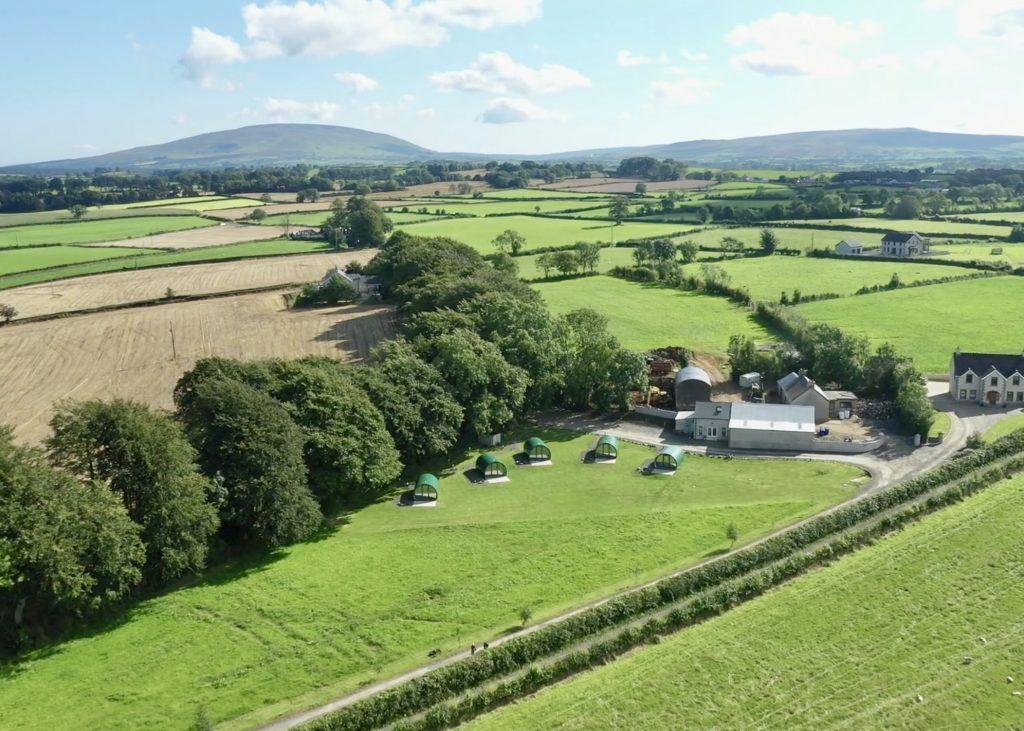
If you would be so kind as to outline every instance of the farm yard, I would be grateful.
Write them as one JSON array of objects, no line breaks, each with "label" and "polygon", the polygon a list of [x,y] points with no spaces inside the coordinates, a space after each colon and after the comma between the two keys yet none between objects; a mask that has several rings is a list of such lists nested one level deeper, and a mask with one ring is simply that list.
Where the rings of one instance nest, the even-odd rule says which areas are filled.
[{"label": "farm yard", "polygon": [[1024,518],[1024,478],[1017,477],[930,517],[824,569],[804,576],[773,592],[644,649],[470,723],[465,728],[480,731],[532,728],[556,729],[691,728],[1011,728],[1020,721],[1021,697],[1017,697],[1024,644],[1020,629],[1020,608],[1024,603],[1024,588],[1017,570],[1024,539],[1017,527]]},{"label": "farm yard", "polygon": [[95,221],[84,220],[67,223],[9,227],[0,227],[0,249],[45,244],[74,244],[115,241],[174,231],[178,231],[216,225],[214,221],[196,216],[151,216],[107,219]]},{"label": "farm yard", "polygon": [[553,312],[562,313],[581,308],[594,309],[609,319],[609,330],[629,349],[640,350],[668,346],[685,346],[696,352],[724,354],[730,335],[744,335],[766,342],[774,340],[774,336],[754,320],[751,314],[723,299],[700,294],[629,282],[605,276],[597,276],[534,285]]},{"label": "farm yard", "polygon": [[866,335],[873,344],[892,342],[900,352],[913,357],[919,368],[926,373],[947,373],[952,352],[959,347],[968,352],[1017,352],[1021,349],[1020,332],[998,314],[1007,311],[1008,303],[1024,302],[1024,277],[1004,276],[994,278],[966,281],[866,295],[852,300],[828,300],[799,305],[795,311],[812,321],[827,322],[851,333]]},{"label": "farm yard", "polygon": [[199,295],[302,283],[317,280],[329,269],[336,266],[344,267],[351,262],[367,263],[376,253],[376,249],[361,250],[242,260],[231,264],[208,263],[156,268],[110,273],[14,288],[3,291],[2,300],[18,309],[21,318],[62,313],[163,298],[169,289],[177,296]]},{"label": "farm yard", "polygon": [[37,443],[47,435],[52,404],[62,399],[131,398],[162,408],[170,408],[173,385],[197,359],[214,355],[244,359],[317,355],[348,359],[364,357],[373,346],[394,333],[390,308],[374,305],[288,310],[282,292],[269,292],[84,315],[0,328],[0,377],[7,386],[6,396],[0,403],[0,422],[14,425],[16,438]]},{"label": "farm yard", "polygon": [[[768,462],[689,457],[674,478],[641,477],[635,470],[654,450],[623,442],[616,465],[583,465],[578,458],[595,437],[568,432],[544,432],[555,464],[540,469],[511,466],[512,448],[500,452],[509,463],[510,483],[474,485],[462,476],[477,454],[456,465],[455,474],[441,480],[437,508],[399,508],[389,499],[354,512],[321,539],[289,548],[262,562],[212,570],[203,580],[145,602],[122,622],[90,636],[64,643],[60,652],[30,655],[11,668],[4,687],[5,722],[13,727],[101,725],[108,729],[179,728],[190,724],[200,703],[217,723],[234,719],[226,728],[251,728],[281,712],[322,701],[372,678],[386,676],[425,662],[431,649],[449,652],[495,637],[519,622],[518,609],[530,605],[537,620],[689,563],[729,546],[724,529],[731,521],[741,527],[743,542],[850,497],[864,479],[860,470],[844,465],[795,461]],[[45,693],[48,704],[35,702]]]}]

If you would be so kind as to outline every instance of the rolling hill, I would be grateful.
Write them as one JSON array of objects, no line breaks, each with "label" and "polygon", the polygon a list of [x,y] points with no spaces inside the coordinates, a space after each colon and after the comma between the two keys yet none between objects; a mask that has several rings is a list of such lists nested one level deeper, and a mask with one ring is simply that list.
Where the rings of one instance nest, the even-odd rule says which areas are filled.
[{"label": "rolling hill", "polygon": [[163,144],[140,147],[90,157],[25,164],[2,169],[8,173],[38,173],[115,168],[127,170],[205,168],[264,165],[374,163],[397,164],[434,159],[481,161],[490,159],[583,160],[615,163],[625,157],[640,155],[674,159],[693,164],[732,167],[846,168],[862,166],[910,166],[967,164],[984,165],[1024,164],[1024,137],[930,132],[911,128],[889,129],[860,129],[800,132],[725,140],[693,140],[661,145],[590,149],[539,155],[438,152],[393,136],[348,127],[310,124],[266,124],[203,134]]}]

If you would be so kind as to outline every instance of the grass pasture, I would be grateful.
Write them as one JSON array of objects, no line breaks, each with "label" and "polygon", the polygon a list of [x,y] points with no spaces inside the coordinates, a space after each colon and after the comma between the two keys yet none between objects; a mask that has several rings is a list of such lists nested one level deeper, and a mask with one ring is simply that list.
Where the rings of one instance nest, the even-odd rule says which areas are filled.
[{"label": "grass pasture", "polygon": [[[1005,263],[1015,267],[1024,266],[1024,244],[1014,244],[986,242],[976,242],[968,244],[936,244],[932,246],[932,252],[941,252],[950,259],[965,261],[979,261],[989,263]],[[1003,253],[992,255],[992,250],[1000,247]]]},{"label": "grass pasture", "polygon": [[[823,221],[813,221],[825,227],[829,224],[847,226],[858,228],[883,229],[889,231],[915,231],[925,236],[941,234],[949,234],[966,237],[1005,239],[1011,232],[1010,227],[991,224],[975,223],[960,223],[941,220],[899,220],[862,217]],[[880,242],[882,234],[874,234]]]},{"label": "grass pasture", "polygon": [[482,253],[487,254],[496,252],[491,241],[506,229],[514,230],[525,236],[527,252],[531,247],[570,245],[579,241],[600,242],[619,242],[631,239],[673,235],[687,228],[669,224],[645,223],[627,223],[617,226],[609,222],[552,218],[536,216],[503,216],[484,218],[453,218],[396,226],[410,234],[420,236],[446,236],[470,245]]},{"label": "grass pasture", "polygon": [[1001,420],[994,426],[985,431],[982,437],[985,442],[993,442],[1010,433],[1024,428],[1024,413],[1018,413],[1008,416]]},{"label": "grass pasture", "polygon": [[17,226],[58,223],[74,223],[105,220],[119,218],[150,217],[157,215],[162,217],[171,216],[194,216],[196,211],[184,208],[162,207],[156,211],[149,209],[113,209],[108,207],[94,208],[89,209],[83,219],[75,219],[69,210],[64,209],[18,213],[6,213],[0,214],[0,229]]},{"label": "grass pasture", "polygon": [[[784,290],[790,296],[795,288],[804,294],[837,293],[843,295],[852,295],[863,286],[871,286],[888,283],[894,273],[905,283],[968,274],[970,269],[947,267],[896,260],[888,262],[784,256],[742,258],[714,263],[730,276],[732,285],[746,288],[755,299],[777,301]],[[689,274],[700,275],[698,263],[688,265],[683,269]],[[849,302],[846,307],[857,308],[856,302]]]},{"label": "grass pasture", "polygon": [[[866,246],[880,245],[880,235],[841,231],[824,228],[802,228],[770,227],[778,239],[780,248],[808,250],[814,248],[834,249],[835,245],[845,238],[859,239]],[[732,228],[709,228],[685,235],[681,240],[690,240],[702,246],[718,247],[724,237],[733,237],[741,241],[749,248],[760,248],[759,238],[763,227],[752,226]]]},{"label": "grass pasture", "polygon": [[85,265],[123,258],[130,255],[153,253],[158,253],[157,249],[129,249],[113,247],[49,246],[0,250],[0,277],[29,271],[74,265]]},{"label": "grass pasture", "polygon": [[113,241],[175,231],[179,231],[215,225],[214,221],[196,216],[142,216],[95,220],[84,220],[66,223],[10,227],[0,228],[0,249],[4,248],[45,244],[74,244]]},{"label": "grass pasture", "polygon": [[1024,536],[1018,527],[1024,518],[1024,478],[1018,477],[951,507],[830,566],[807,575],[714,619],[465,725],[474,731],[525,729],[575,730],[723,728],[848,729],[889,728],[1008,729],[1020,726],[1022,699],[1013,694],[1019,687],[1024,649],[1020,612],[1024,597],[1019,568]]},{"label": "grass pasture", "polygon": [[627,349],[642,350],[663,346],[683,346],[697,352],[723,354],[732,334],[748,335],[761,342],[774,340],[774,336],[762,326],[746,311],[722,298],[641,284],[604,276],[597,276],[554,282],[543,282],[534,284],[553,312],[561,314],[575,309],[592,308],[608,317],[610,330]]},{"label": "grass pasture", "polygon": [[729,546],[724,527],[735,521],[743,542],[851,496],[862,473],[848,465],[790,461],[760,462],[689,457],[673,478],[643,478],[635,470],[654,450],[624,442],[616,465],[583,465],[578,458],[594,438],[559,432],[545,434],[556,464],[542,468],[510,467],[511,483],[473,486],[458,473],[441,481],[438,507],[400,509],[387,500],[358,511],[323,539],[285,549],[261,564],[214,571],[202,582],[141,604],[123,623],[18,663],[4,680],[5,727],[102,727],[107,729],[184,728],[193,721],[198,703],[218,722],[241,717],[226,728],[251,728],[277,714],[319,702],[362,683],[426,661],[429,649],[447,652],[492,638],[519,624],[518,609],[530,605],[537,620],[684,565]]},{"label": "grass pasture", "polygon": [[1024,302],[1024,278],[1013,276],[963,281],[919,288],[911,288],[862,296],[852,300],[828,300],[797,306],[796,311],[810,320],[827,322],[851,333],[866,335],[874,345],[887,341],[893,343],[899,351],[913,357],[919,368],[928,373],[946,373],[952,352],[958,347],[968,352],[1018,352],[1022,345],[1020,328],[1014,322],[1015,303]]}]

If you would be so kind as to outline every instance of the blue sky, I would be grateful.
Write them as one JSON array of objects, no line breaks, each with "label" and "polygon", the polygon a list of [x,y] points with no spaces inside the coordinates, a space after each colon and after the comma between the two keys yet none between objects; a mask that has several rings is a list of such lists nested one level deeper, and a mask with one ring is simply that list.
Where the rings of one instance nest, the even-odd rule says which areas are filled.
[{"label": "blue sky", "polygon": [[633,3],[608,0],[327,0],[130,2],[126,0],[38,0],[5,7],[0,40],[8,65],[0,81],[5,107],[0,117],[0,164],[89,155],[216,130],[276,121],[333,123],[390,133],[435,150],[528,153],[822,129],[913,126],[933,130],[1024,135],[1024,110],[1019,69],[1024,68],[1024,0],[863,0],[858,3],[658,0]]}]

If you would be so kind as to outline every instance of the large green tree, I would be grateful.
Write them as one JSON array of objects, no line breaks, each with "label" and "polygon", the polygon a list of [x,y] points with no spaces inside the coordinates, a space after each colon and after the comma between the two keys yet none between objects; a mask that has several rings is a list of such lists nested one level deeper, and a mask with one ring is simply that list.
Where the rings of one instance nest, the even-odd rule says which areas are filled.
[{"label": "large green tree", "polygon": [[9,428],[0,428],[0,645],[8,652],[15,651],[69,620],[103,608],[125,598],[140,581],[146,553],[139,537],[140,527],[131,520],[119,499],[101,484],[79,481],[69,474],[48,466],[41,451],[14,446]]},{"label": "large green tree", "polygon": [[632,390],[644,390],[648,386],[646,365],[643,356],[622,347],[616,338],[607,332],[607,318],[594,310],[584,309],[571,312],[566,315],[568,359],[565,398],[568,406],[584,409],[594,407],[604,410],[612,407],[627,408]]},{"label": "large green tree", "polygon": [[142,528],[141,536],[146,548],[146,578],[159,583],[204,568],[210,539],[218,528],[217,508],[208,502],[212,491],[210,481],[199,472],[195,462],[196,455],[178,423],[142,404],[121,400],[106,403],[97,401],[59,404],[51,422],[53,434],[47,443],[52,461],[84,479],[102,481],[119,497],[131,518]]},{"label": "large green tree", "polygon": [[217,478],[224,491],[221,507],[222,524],[227,539],[266,548],[286,545],[309,537],[317,528],[322,518],[318,505],[308,487],[303,435],[285,407],[270,396],[243,382],[229,378],[209,378],[198,381],[178,403],[179,412],[191,441],[198,451],[200,463],[207,475]]},{"label": "large green tree", "polygon": [[336,249],[345,246],[361,248],[383,246],[387,240],[387,236],[393,227],[391,222],[380,208],[371,200],[360,194],[349,198],[342,208],[340,199],[333,204],[331,216],[321,225],[321,233]]}]

